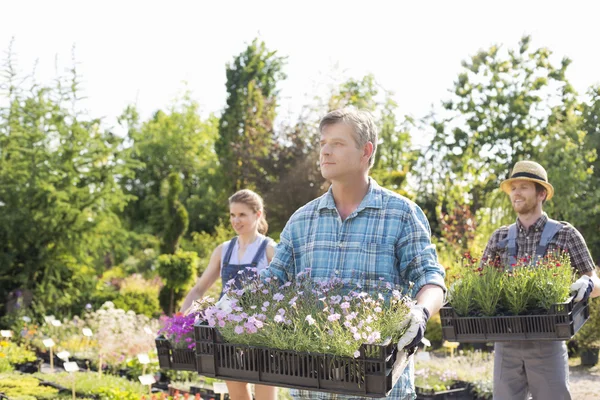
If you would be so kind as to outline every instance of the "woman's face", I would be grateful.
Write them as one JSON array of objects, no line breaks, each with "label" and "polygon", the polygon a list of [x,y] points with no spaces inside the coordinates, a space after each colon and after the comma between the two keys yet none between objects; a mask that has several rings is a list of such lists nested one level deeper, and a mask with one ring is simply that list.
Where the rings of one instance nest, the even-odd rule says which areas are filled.
[{"label": "woman's face", "polygon": [[242,235],[257,232],[258,230],[258,221],[261,215],[261,212],[254,212],[248,205],[241,203],[230,203],[230,219],[232,227],[238,235]]}]

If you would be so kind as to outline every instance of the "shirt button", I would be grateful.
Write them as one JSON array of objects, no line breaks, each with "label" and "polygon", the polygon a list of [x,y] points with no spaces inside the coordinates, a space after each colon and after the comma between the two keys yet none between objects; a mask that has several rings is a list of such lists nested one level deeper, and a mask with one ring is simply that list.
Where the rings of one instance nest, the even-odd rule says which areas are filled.
[{"label": "shirt button", "polygon": [[342,248],[343,246],[343,242],[339,242],[338,247]]}]

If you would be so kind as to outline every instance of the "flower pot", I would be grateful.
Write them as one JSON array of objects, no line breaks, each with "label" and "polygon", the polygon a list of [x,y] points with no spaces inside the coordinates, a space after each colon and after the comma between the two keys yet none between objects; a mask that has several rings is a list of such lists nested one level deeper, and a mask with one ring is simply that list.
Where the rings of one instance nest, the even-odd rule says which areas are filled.
[{"label": "flower pot", "polygon": [[586,348],[581,350],[580,359],[581,357],[581,365],[588,366],[593,366],[597,364],[599,360],[599,353],[600,349],[598,348]]}]

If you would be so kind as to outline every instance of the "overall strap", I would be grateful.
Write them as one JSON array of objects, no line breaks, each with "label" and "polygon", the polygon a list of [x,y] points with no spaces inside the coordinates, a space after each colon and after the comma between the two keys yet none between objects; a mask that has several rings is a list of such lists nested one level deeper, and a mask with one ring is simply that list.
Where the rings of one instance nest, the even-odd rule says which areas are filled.
[{"label": "overall strap", "polygon": [[228,247],[224,258],[223,259],[223,266],[225,266],[229,264],[230,263],[230,259],[233,252],[234,247],[237,242],[237,237],[234,237],[230,242]]},{"label": "overall strap", "polygon": [[253,268],[257,268],[258,263],[265,253],[266,247],[269,241],[270,240],[266,237],[265,237],[257,250],[251,263]]},{"label": "overall strap", "polygon": [[509,270],[512,270],[512,266],[517,264],[517,224],[515,223],[509,226],[507,242],[508,259],[507,260],[509,265],[508,266]]},{"label": "overall strap", "polygon": [[548,219],[546,223],[539,243],[536,250],[536,255],[539,259],[544,256],[547,250],[549,243],[556,234],[561,230],[563,226],[560,222],[550,219]]}]

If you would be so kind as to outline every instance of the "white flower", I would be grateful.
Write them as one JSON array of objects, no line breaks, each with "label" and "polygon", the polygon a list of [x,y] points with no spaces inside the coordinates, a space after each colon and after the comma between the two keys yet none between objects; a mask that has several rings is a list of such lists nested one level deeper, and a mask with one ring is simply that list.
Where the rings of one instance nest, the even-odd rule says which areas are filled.
[{"label": "white flower", "polygon": [[313,325],[315,322],[314,318],[310,315],[307,315],[305,319],[309,324],[309,325]]}]

